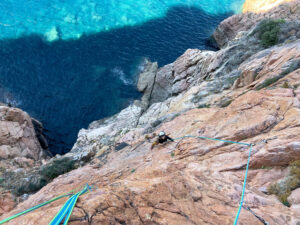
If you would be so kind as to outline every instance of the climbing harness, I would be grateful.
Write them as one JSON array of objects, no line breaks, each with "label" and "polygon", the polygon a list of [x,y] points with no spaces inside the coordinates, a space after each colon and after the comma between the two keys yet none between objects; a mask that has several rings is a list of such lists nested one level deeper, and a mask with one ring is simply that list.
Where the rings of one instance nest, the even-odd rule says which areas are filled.
[{"label": "climbing harness", "polygon": [[255,215],[257,214],[253,212],[250,208],[251,207],[247,207],[243,206],[243,208],[250,212],[252,214],[261,222],[265,225],[271,225],[269,223],[264,220],[264,219],[257,215]]},{"label": "climbing harness", "polygon": [[62,220],[66,217],[65,222],[64,220],[64,225],[67,225],[69,219],[72,213],[74,207],[76,203],[79,196],[86,193],[94,187],[92,187],[87,184],[82,191],[78,192],[79,193],[73,194],[74,190],[71,191],[65,194],[59,196],[40,204],[33,207],[24,211],[7,218],[1,221],[0,220],[0,225],[5,223],[20,216],[35,210],[53,202],[62,198],[66,197],[71,196],[67,202],[66,202],[62,208],[50,223],[49,225],[59,225]]},{"label": "climbing harness", "polygon": [[237,225],[238,221],[242,206],[243,206],[244,197],[245,193],[247,177],[250,161],[252,149],[252,144],[245,143],[232,141],[219,139],[206,137],[202,136],[197,136],[188,135],[181,137],[180,137],[173,140],[177,140],[187,138],[194,138],[210,140],[216,141],[220,141],[226,143],[237,144],[246,146],[250,147],[249,152],[248,159],[247,161],[245,174],[242,191],[241,198],[237,214],[236,215],[233,225]]}]

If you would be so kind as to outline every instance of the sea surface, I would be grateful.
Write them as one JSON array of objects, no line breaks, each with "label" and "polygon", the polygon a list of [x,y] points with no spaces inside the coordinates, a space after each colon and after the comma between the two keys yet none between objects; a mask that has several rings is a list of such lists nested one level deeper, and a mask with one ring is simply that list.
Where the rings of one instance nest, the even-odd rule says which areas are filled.
[{"label": "sea surface", "polygon": [[136,89],[136,79],[146,57],[162,66],[172,62],[189,48],[216,50],[210,45],[209,38],[218,24],[223,20],[233,14],[241,12],[243,0],[131,0],[0,0],[0,101],[21,108],[26,111],[32,116],[43,122],[52,152],[62,154],[68,152],[76,140],[79,129],[87,127],[90,122],[112,115],[116,113],[127,106],[140,96]]}]

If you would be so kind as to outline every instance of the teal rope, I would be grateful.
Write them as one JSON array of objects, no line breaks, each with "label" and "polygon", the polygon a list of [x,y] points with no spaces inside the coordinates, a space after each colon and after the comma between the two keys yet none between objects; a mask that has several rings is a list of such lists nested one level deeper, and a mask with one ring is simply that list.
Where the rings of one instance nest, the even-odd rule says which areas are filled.
[{"label": "teal rope", "polygon": [[0,220],[0,224],[3,224],[13,219],[15,219],[15,218],[30,212],[44,206],[53,202],[59,199],[72,195],[73,194],[64,194],[66,195],[62,195],[54,198],[50,200],[33,207],[24,211],[14,215],[1,221]]},{"label": "teal rope", "polygon": [[92,188],[87,184],[84,189],[80,191],[71,197],[63,206],[49,224],[50,225],[59,225],[64,218],[65,218],[65,220],[63,224],[66,225],[68,222],[79,196],[88,192]]},{"label": "teal rope", "polygon": [[89,191],[90,188],[91,190],[91,187],[87,184],[86,188],[79,193],[74,201],[75,201],[74,203],[69,210],[69,211],[64,221],[63,225],[67,225],[67,224],[69,220],[71,215],[76,203],[79,196],[83,194],[84,194]]},{"label": "teal rope", "polygon": [[55,217],[53,218],[49,224],[50,225],[56,225],[60,223],[63,219],[65,215],[68,211],[69,206],[70,206],[78,193],[75,195],[74,195],[69,199],[67,201],[59,211]]},{"label": "teal rope", "polygon": [[[73,201],[70,207],[69,206],[69,210],[64,221],[63,225],[67,225],[69,220],[74,208],[78,198],[80,194],[76,195],[76,196]],[[57,224],[59,225],[59,223]]]},{"label": "teal rope", "polygon": [[181,137],[173,139],[175,140],[187,138],[197,138],[210,140],[219,141],[227,143],[238,144],[248,146],[250,146],[250,148],[247,163],[246,169],[243,186],[241,198],[237,214],[236,215],[235,220],[233,224],[233,225],[237,225],[238,221],[242,206],[243,206],[244,197],[245,193],[247,177],[250,161],[252,149],[252,144],[245,143],[241,142],[237,142],[233,141],[219,139],[206,137],[201,136],[197,136],[188,135]]},{"label": "teal rope", "polygon": [[246,169],[245,176],[244,180],[242,193],[241,198],[241,199],[238,211],[234,222],[233,225],[237,225],[239,217],[241,210],[243,204],[245,191],[247,178],[248,171],[250,162],[252,147],[252,145],[250,145],[250,147],[248,159]]},{"label": "teal rope", "polygon": [[[65,194],[64,194],[49,200],[45,202],[35,206],[31,208],[19,213],[5,219],[1,221],[0,220],[0,225],[5,223],[20,216],[25,214],[42,207],[55,201],[65,197],[72,196],[65,204],[64,206],[70,203],[71,199],[72,199],[76,196],[75,195],[70,193],[74,191],[72,191]],[[93,188],[87,184],[85,188],[81,191],[77,193],[80,193],[80,195],[84,194],[90,190],[94,189]],[[67,217],[67,221],[69,218],[70,217]],[[77,202],[77,197],[76,200]]]},{"label": "teal rope", "polygon": [[188,135],[181,137],[173,139],[175,140],[187,138],[194,138],[205,139],[210,140],[219,141],[227,143],[238,144],[247,146],[251,146],[251,144],[239,142],[232,141],[219,139],[206,137],[202,136],[197,136]]}]

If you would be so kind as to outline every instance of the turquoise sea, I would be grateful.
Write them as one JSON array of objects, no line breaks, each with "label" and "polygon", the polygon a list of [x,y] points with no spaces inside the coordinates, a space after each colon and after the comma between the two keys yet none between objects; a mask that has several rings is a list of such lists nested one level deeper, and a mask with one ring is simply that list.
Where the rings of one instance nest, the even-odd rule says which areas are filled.
[{"label": "turquoise sea", "polygon": [[44,123],[52,153],[65,153],[72,147],[79,129],[86,127],[94,120],[113,115],[136,99],[140,97],[135,87],[138,73],[142,67],[142,62],[146,57],[158,62],[160,66],[172,62],[188,48],[194,48],[215,50],[208,40],[216,27],[222,20],[233,14],[241,11],[244,0],[139,0],[1,0],[0,5],[0,102],[4,102],[23,109]]}]

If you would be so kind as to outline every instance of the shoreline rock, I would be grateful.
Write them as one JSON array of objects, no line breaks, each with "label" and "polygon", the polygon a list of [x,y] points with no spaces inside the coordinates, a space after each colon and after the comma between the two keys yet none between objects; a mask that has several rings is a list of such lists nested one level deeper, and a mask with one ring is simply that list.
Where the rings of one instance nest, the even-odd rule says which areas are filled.
[{"label": "shoreline rock", "polygon": [[[23,176],[29,175],[31,170],[42,165],[49,157],[46,149],[47,149],[46,141],[44,139],[45,149],[43,149],[37,137],[43,138],[42,131],[42,124],[36,120],[34,120],[25,112],[17,108],[14,108],[3,105],[0,108],[0,183],[0,216],[4,213],[8,212],[14,208],[18,197],[11,193],[19,188],[18,183],[23,181],[19,179],[25,179]],[[39,128],[40,133],[37,134],[33,124],[41,126]]]}]

